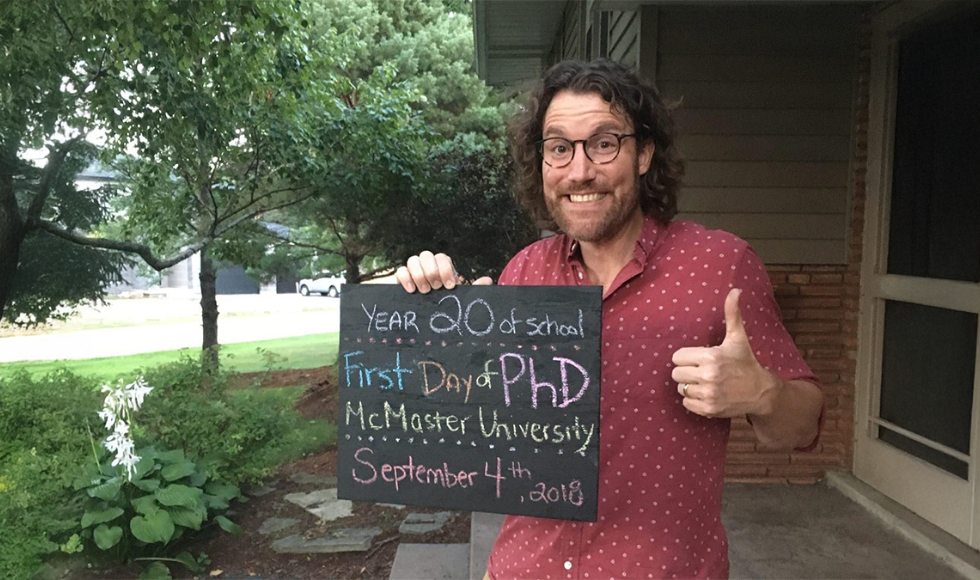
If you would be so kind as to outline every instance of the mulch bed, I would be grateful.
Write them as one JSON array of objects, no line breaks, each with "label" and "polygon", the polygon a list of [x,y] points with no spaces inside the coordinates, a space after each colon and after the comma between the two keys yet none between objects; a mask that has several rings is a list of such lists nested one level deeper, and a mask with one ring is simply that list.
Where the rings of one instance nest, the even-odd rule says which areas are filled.
[{"label": "mulch bed", "polygon": [[[325,523],[306,511],[284,500],[284,496],[291,493],[314,491],[318,486],[297,484],[288,479],[292,474],[303,473],[336,477],[337,446],[331,446],[319,452],[282,466],[275,477],[265,483],[276,490],[262,497],[251,497],[248,503],[234,506],[236,513],[230,517],[245,530],[240,538],[217,531],[206,532],[185,548],[192,554],[206,553],[212,561],[204,577],[284,579],[388,579],[398,543],[468,543],[470,530],[470,513],[458,512],[442,529],[425,534],[400,535],[397,529],[408,513],[444,511],[412,506],[400,509],[363,502],[355,502],[352,516]],[[260,383],[261,388],[273,388],[307,383],[310,387],[297,402],[297,409],[306,419],[323,418],[336,422],[338,397],[333,367],[322,367],[317,369],[279,371],[244,375],[240,379],[242,386]],[[300,533],[311,536],[322,534],[341,527],[358,528],[380,527],[382,531],[368,551],[337,554],[278,554],[270,548],[275,538]],[[136,578],[140,568],[130,566],[98,570],[87,570],[74,576],[79,580],[105,580],[111,578]],[[273,517],[300,519],[300,524],[277,534],[262,536],[257,532],[264,520]],[[175,564],[172,568],[176,578],[193,578]]]}]

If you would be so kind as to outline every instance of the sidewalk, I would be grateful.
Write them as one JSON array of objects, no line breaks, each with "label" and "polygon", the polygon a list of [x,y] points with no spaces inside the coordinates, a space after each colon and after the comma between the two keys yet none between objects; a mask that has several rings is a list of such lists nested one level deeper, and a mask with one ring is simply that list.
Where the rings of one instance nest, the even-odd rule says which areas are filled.
[{"label": "sidewalk", "polygon": [[[97,310],[89,309],[63,329],[37,335],[0,337],[0,363],[34,360],[84,359],[145,353],[199,346],[202,339],[199,299],[188,298],[156,298],[113,300],[108,307]],[[222,344],[255,341],[339,331],[339,300],[334,298],[306,297],[295,295],[248,295],[244,296],[219,296],[219,339]]]}]

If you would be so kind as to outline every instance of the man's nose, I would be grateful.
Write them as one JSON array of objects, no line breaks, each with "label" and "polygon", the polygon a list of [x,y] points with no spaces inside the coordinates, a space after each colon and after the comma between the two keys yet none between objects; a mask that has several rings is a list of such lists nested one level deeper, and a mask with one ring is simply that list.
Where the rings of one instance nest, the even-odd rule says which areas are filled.
[{"label": "man's nose", "polygon": [[585,143],[575,143],[574,148],[581,146],[581,150],[576,150],[568,167],[568,172],[567,176],[569,180],[580,183],[590,181],[595,178],[595,165],[588,157],[585,153]]}]

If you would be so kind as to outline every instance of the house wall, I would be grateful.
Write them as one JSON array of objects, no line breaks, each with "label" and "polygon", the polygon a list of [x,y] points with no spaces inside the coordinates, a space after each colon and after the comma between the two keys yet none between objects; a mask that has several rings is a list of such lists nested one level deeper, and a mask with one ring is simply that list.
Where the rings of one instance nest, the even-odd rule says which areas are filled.
[{"label": "house wall", "polygon": [[[854,388],[867,143],[868,82],[870,73],[870,16],[851,6],[678,6],[650,4],[633,11],[609,12],[608,56],[637,68],[655,81],[666,98],[678,101],[679,146],[689,164],[678,217],[736,233],[749,241],[767,264],[786,326],[825,389],[826,410],[820,442],[811,453],[770,453],[757,450],[751,426],[743,419],[733,421],[726,476],[733,481],[812,483],[828,470],[850,470],[853,453]],[[570,11],[577,2],[570,2],[558,38],[567,38]],[[567,58],[580,58],[580,54],[553,51]]]},{"label": "house wall", "polygon": [[858,30],[857,75],[855,81],[855,106],[851,117],[852,135],[852,154],[848,179],[850,189],[848,241],[848,263],[844,265],[769,265],[768,269],[786,325],[804,356],[824,387],[826,408],[825,421],[817,449],[808,453],[765,453],[757,451],[751,426],[743,419],[733,421],[726,474],[731,481],[809,483],[817,480],[828,470],[850,470],[853,463],[855,392],[860,285],[867,165],[869,84],[871,73],[871,10],[862,16]]}]

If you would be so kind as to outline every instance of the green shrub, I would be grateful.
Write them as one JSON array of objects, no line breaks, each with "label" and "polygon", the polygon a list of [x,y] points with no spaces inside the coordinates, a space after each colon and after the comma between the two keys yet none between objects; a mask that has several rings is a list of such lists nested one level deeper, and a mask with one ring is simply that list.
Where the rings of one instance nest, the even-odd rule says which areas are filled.
[{"label": "green shrub", "polygon": [[0,545],[0,578],[29,578],[41,564],[45,555],[57,550],[75,527],[81,514],[81,504],[73,501],[69,486],[74,476],[87,459],[92,462],[92,446],[85,419],[98,420],[99,396],[93,387],[68,371],[58,371],[36,379],[22,372],[0,380],[0,527],[5,533]]},{"label": "green shrub", "polygon": [[161,448],[182,449],[189,455],[202,461],[210,477],[220,477],[236,484],[257,481],[272,474],[278,465],[289,458],[278,453],[302,426],[303,422],[293,407],[293,400],[277,401],[273,404],[256,389],[231,390],[228,375],[222,373],[209,375],[201,369],[199,362],[192,359],[184,360],[145,371],[146,381],[155,388],[152,398],[140,413],[139,423],[147,438]]}]

